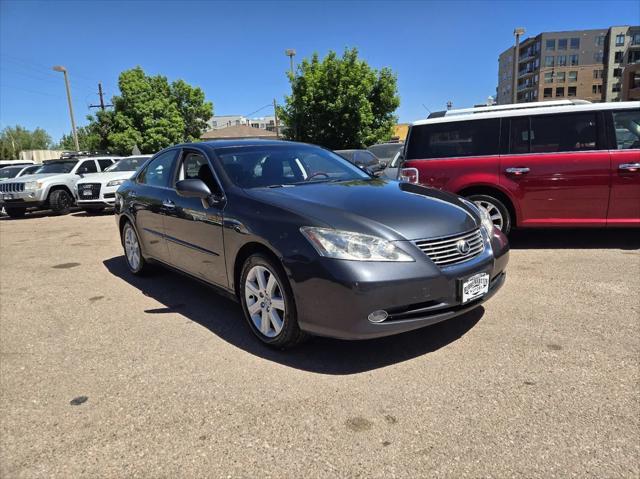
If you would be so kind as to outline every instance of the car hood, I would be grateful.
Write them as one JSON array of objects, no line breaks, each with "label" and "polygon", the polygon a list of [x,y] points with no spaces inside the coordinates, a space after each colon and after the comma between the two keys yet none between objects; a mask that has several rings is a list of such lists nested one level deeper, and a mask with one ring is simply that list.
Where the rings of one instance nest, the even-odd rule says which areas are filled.
[{"label": "car hood", "polygon": [[100,183],[105,184],[110,181],[122,179],[126,180],[130,178],[136,171],[117,171],[115,172],[108,172],[88,174],[86,175],[78,181],[78,184],[87,183]]},{"label": "car hood", "polygon": [[40,180],[47,179],[53,179],[57,180],[58,179],[75,178],[78,176],[73,174],[65,173],[45,173],[43,174],[38,174],[26,175],[12,179],[16,182],[24,182]]},{"label": "car hood", "polygon": [[271,204],[313,219],[327,226],[338,229],[376,235],[389,240],[412,240],[445,236],[461,233],[477,228],[480,224],[480,219],[475,211],[454,195],[438,190],[417,185],[379,178],[368,180],[359,180],[331,183],[304,184],[290,187],[247,189],[247,194],[257,200],[267,202]]}]

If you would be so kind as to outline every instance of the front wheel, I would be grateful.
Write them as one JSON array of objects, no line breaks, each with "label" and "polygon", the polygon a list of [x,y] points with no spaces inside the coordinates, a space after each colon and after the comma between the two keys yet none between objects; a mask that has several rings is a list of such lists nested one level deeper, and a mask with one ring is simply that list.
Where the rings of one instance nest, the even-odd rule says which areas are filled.
[{"label": "front wheel", "polygon": [[122,230],[122,242],[124,249],[126,261],[130,271],[136,275],[144,275],[148,270],[148,266],[142,255],[139,238],[131,223],[127,221]]},{"label": "front wheel", "polygon": [[49,203],[50,207],[54,214],[59,215],[65,215],[69,213],[70,209],[73,204],[73,199],[69,193],[65,190],[56,190],[51,193],[49,199]]},{"label": "front wheel", "polygon": [[271,346],[279,348],[290,348],[305,339],[305,334],[300,330],[297,320],[297,313],[291,289],[283,270],[269,258],[260,254],[254,254],[247,259],[243,266],[240,282],[240,299],[245,317],[255,335],[262,341]]},{"label": "front wheel", "polygon": [[510,232],[512,225],[512,219],[508,209],[503,202],[493,196],[481,194],[467,196],[469,197],[467,198],[477,206],[486,210],[491,218],[495,228],[501,230],[505,235]]}]

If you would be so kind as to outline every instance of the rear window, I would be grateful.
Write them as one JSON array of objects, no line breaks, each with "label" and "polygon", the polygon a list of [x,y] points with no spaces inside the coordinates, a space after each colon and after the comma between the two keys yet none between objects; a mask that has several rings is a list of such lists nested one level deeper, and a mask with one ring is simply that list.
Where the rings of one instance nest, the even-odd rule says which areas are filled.
[{"label": "rear window", "polygon": [[407,147],[407,159],[419,159],[497,155],[499,151],[499,141],[500,119],[490,119],[488,120],[475,120],[439,123],[412,126]]}]

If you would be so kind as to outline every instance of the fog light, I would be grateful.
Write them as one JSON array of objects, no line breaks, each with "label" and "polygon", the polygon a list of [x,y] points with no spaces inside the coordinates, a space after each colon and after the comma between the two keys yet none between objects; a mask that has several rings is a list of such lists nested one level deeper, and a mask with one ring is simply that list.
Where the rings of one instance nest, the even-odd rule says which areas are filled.
[{"label": "fog light", "polygon": [[382,322],[388,318],[388,314],[386,311],[382,310],[377,310],[368,315],[368,320],[371,322],[376,323],[380,323]]}]

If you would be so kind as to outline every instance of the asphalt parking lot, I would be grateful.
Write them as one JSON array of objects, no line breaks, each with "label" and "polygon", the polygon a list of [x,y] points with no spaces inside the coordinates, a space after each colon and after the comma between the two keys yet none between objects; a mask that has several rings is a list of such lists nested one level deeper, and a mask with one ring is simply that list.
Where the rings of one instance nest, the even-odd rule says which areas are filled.
[{"label": "asphalt parking lot", "polygon": [[289,352],[272,351],[253,338],[238,305],[193,281],[163,270],[148,278],[135,278],[127,272],[113,217],[75,213],[61,218],[37,214],[22,220],[0,219],[0,477],[330,477],[639,477],[640,465],[640,231],[551,231],[515,232],[506,286],[481,309],[439,325],[395,337],[356,343],[316,338]]}]

